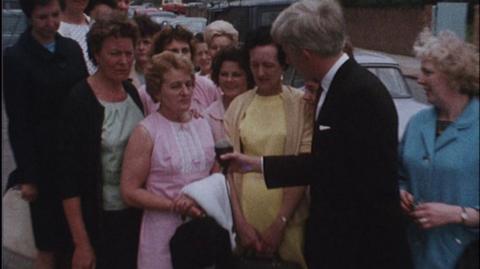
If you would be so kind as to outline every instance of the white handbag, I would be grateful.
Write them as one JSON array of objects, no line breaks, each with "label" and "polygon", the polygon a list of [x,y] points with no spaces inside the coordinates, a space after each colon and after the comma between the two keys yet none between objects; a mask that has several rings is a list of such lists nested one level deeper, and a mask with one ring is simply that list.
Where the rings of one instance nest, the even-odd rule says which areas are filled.
[{"label": "white handbag", "polygon": [[3,217],[2,244],[5,248],[17,254],[33,259],[36,257],[37,251],[34,242],[32,226],[29,203],[21,198],[21,191],[15,188],[9,188],[3,197],[2,206]]}]

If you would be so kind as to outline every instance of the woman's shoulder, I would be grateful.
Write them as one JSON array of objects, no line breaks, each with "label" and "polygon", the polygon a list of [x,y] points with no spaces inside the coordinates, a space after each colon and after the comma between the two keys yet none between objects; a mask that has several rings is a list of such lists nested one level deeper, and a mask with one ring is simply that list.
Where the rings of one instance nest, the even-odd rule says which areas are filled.
[{"label": "woman's shoulder", "polygon": [[138,126],[142,126],[145,128],[152,138],[156,136],[158,130],[165,130],[167,129],[163,126],[165,123],[165,121],[162,121],[162,118],[159,113],[155,112],[148,115],[138,123]]},{"label": "woman's shoulder", "polygon": [[88,82],[86,78],[77,82],[72,88],[70,95],[71,98],[84,98],[91,95],[92,93],[90,85],[89,86]]},{"label": "woman's shoulder", "polygon": [[74,85],[70,91],[66,100],[66,106],[71,108],[75,107],[79,109],[86,110],[88,113],[93,111],[95,107],[96,108],[101,107],[87,80],[86,78],[79,81]]},{"label": "woman's shoulder", "polygon": [[195,77],[195,82],[198,83],[202,84],[203,85],[211,86],[215,86],[215,85],[212,80],[205,76],[201,76],[201,75],[196,74],[194,75]]},{"label": "woman's shoulder", "polygon": [[16,65],[16,64],[20,63],[24,60],[22,59],[27,59],[28,55],[26,54],[27,50],[25,45],[24,44],[26,41],[25,34],[26,33],[22,34],[17,42],[11,46],[6,47],[3,51],[3,60],[4,64],[11,63]]},{"label": "woman's shoulder", "polygon": [[428,107],[421,110],[412,116],[409,124],[412,125],[422,124],[431,121],[435,121],[436,119],[436,114],[435,109],[432,105],[432,107]]},{"label": "woman's shoulder", "polygon": [[202,117],[192,117],[191,124],[193,124],[197,129],[200,128],[205,128],[203,127],[210,129],[210,126],[206,117],[204,116]]},{"label": "woman's shoulder", "polygon": [[204,76],[196,75],[195,76],[195,87],[204,91],[208,91],[215,92],[216,94],[217,88],[217,87],[213,82],[212,80]]},{"label": "woman's shoulder", "polygon": [[252,100],[255,95],[256,91],[256,88],[249,90],[239,95],[234,98],[229,106],[229,110],[230,108],[231,107],[235,107],[240,105],[243,104],[249,100]]},{"label": "woman's shoulder", "polygon": [[230,120],[240,115],[247,105],[251,103],[255,96],[256,91],[256,87],[255,89],[248,90],[234,98],[225,112],[224,119]]},{"label": "woman's shoulder", "polygon": [[282,91],[284,95],[286,95],[291,98],[297,100],[303,100],[304,92],[301,90],[297,88],[287,85],[282,85]]},{"label": "woman's shoulder", "polygon": [[161,116],[160,115],[158,112],[156,112],[148,115],[143,119],[139,122],[145,125],[151,125],[156,124],[158,125],[160,121]]},{"label": "woman's shoulder", "polygon": [[56,41],[58,45],[58,46],[62,47],[62,49],[67,51],[69,53],[75,53],[79,52],[81,56],[82,54],[82,50],[79,44],[74,40],[68,37],[66,37],[58,33],[57,33],[56,37]]},{"label": "woman's shoulder", "polygon": [[217,100],[208,106],[203,112],[204,115],[210,115],[216,117],[222,116],[224,115],[219,115],[224,113],[223,104],[222,99],[218,99],[220,100]]}]

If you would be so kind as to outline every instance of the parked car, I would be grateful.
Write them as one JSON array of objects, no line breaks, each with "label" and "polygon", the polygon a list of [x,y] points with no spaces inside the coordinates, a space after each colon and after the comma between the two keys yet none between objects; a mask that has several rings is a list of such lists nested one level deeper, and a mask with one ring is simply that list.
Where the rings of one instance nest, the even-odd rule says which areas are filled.
[{"label": "parked car", "polygon": [[[357,62],[374,74],[381,80],[386,87],[392,97],[395,104],[399,119],[399,138],[401,138],[409,120],[414,114],[427,107],[429,105],[417,101],[412,94],[409,84],[407,83],[398,63],[394,59],[379,53],[375,53],[357,49],[354,52],[354,57]],[[298,88],[303,88],[304,81],[300,74],[293,68],[289,68],[284,75],[284,83]]]},{"label": "parked car", "polygon": [[167,17],[170,18],[174,18],[178,16],[174,13],[169,11],[160,10],[156,10],[158,11],[152,11],[148,12],[148,11],[144,13],[143,12],[139,12],[145,14],[152,18],[153,21],[155,17],[161,18]]},{"label": "parked car", "polygon": [[413,95],[416,100],[426,104],[428,103],[427,99],[426,94],[423,88],[417,81],[417,77],[415,76],[409,75],[405,75],[404,77],[411,90]]},{"label": "parked car", "polygon": [[24,32],[27,27],[27,20],[23,12],[19,9],[2,9],[2,51],[5,47],[12,46],[16,42],[20,35]]},{"label": "parked car", "polygon": [[203,32],[205,28],[207,23],[207,19],[202,17],[187,17],[183,16],[169,17],[163,17],[157,16],[159,17],[152,16],[152,20],[162,25],[167,24],[175,26],[177,25],[181,25],[189,30],[194,34],[201,32]]},{"label": "parked car", "polygon": [[21,9],[20,4],[18,0],[2,0],[2,9]]},{"label": "parked car", "polygon": [[182,3],[163,3],[162,6],[163,10],[174,12],[174,13],[179,14],[185,15],[186,13],[186,5]]},{"label": "parked car", "polygon": [[291,4],[299,0],[235,0],[233,1],[210,1],[208,5],[208,21],[209,23],[216,20],[224,20],[230,22],[239,32],[239,38],[242,43],[244,41],[248,32],[262,26],[271,25],[280,12]]}]

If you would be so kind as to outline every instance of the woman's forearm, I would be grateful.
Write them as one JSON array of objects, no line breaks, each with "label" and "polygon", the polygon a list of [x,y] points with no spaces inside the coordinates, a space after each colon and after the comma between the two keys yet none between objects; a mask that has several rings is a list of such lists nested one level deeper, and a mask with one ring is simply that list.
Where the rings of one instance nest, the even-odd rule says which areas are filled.
[{"label": "woman's forearm", "polygon": [[278,216],[280,218],[286,218],[283,220],[290,220],[298,206],[304,197],[306,189],[306,187],[290,187],[288,188],[284,188],[283,190],[283,194],[282,205],[279,211]]},{"label": "woman's forearm", "polygon": [[74,197],[72,198],[68,198],[63,201],[63,205],[65,214],[71,233],[73,241],[76,246],[92,246],[87,232],[85,226],[82,214],[81,205],[81,201],[79,197]]},{"label": "woman's forearm", "polygon": [[136,189],[132,189],[125,192],[124,197],[126,203],[131,206],[144,209],[164,211],[172,211],[174,203],[172,199],[154,194],[143,188],[138,188]]},{"label": "woman's forearm", "polygon": [[239,199],[237,189],[234,183],[233,177],[232,175],[228,175],[228,180],[230,188],[230,198],[234,220],[237,225],[240,224],[245,221],[242,210],[241,208]]}]

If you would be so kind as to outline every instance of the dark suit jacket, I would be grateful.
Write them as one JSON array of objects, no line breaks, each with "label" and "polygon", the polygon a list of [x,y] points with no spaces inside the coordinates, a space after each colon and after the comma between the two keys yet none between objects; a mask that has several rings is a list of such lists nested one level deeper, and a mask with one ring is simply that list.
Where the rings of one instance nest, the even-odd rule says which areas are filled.
[{"label": "dark suit jacket", "polygon": [[311,154],[296,156],[276,156],[264,158],[264,174],[268,188],[303,185],[310,185],[311,198],[310,217],[307,226],[305,253],[308,265],[311,269],[386,268],[411,268],[403,220],[400,209],[397,176],[397,115],[392,99],[385,87],[375,76],[352,60],[348,60],[340,67],[333,80],[315,125]]}]

